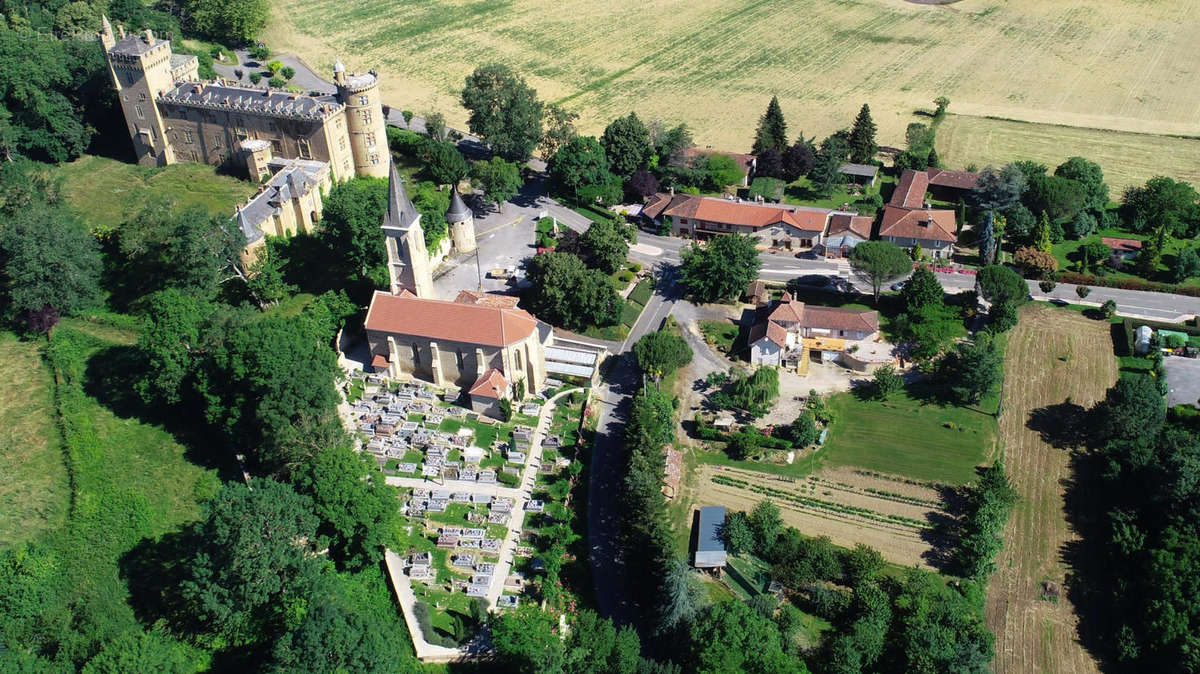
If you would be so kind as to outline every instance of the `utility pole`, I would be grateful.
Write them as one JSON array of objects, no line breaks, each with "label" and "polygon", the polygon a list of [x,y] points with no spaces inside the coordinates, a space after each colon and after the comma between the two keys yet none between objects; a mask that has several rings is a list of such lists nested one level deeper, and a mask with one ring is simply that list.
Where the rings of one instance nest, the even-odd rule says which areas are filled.
[{"label": "utility pole", "polygon": [[477,269],[478,285],[478,291],[483,293],[482,282],[482,275],[480,262],[479,255],[479,248],[477,247],[475,251],[476,265]]}]

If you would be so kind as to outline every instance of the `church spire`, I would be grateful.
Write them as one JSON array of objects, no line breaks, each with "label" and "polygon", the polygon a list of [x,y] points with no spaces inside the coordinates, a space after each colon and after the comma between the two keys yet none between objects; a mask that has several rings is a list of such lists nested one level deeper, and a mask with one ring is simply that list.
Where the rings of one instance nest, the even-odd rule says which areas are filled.
[{"label": "church spire", "polygon": [[403,181],[399,176],[394,162],[390,162],[387,212],[382,227],[386,229],[392,229],[406,231],[419,222],[420,213],[416,211],[404,188]]},{"label": "church spire", "polygon": [[420,223],[421,217],[408,197],[393,162],[389,171],[388,206],[382,225],[385,234],[391,294],[397,294],[406,289],[421,298],[434,298],[431,263],[424,239],[424,233]]}]

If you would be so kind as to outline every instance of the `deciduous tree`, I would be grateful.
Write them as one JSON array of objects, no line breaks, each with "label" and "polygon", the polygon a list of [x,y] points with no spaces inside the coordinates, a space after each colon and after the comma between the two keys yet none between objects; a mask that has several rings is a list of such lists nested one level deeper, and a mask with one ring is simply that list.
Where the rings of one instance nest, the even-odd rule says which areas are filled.
[{"label": "deciduous tree", "polygon": [[894,366],[889,364],[881,367],[876,370],[872,378],[871,384],[874,397],[879,400],[885,400],[903,389],[904,385],[903,377],[897,372]]},{"label": "deciduous tree", "polygon": [[527,603],[516,609],[493,616],[489,622],[492,645],[498,662],[506,671],[527,674],[543,674],[561,672],[563,667],[564,645],[557,632],[557,620],[550,614],[543,611],[535,605]]},{"label": "deciduous tree", "polygon": [[738,511],[728,513],[719,533],[726,545],[728,551],[732,554],[740,554],[746,552],[753,552],[755,540],[753,532],[749,526],[745,513]]},{"label": "deciduous tree", "polygon": [[197,629],[207,632],[213,643],[246,645],[266,640],[283,632],[288,618],[303,608],[307,594],[316,581],[320,565],[306,541],[312,541],[317,523],[310,498],[297,494],[290,486],[267,479],[257,479],[252,490],[239,482],[229,482],[203,508],[200,521],[191,527],[193,551],[183,562],[183,578],[178,590]]},{"label": "deciduous tree", "polygon": [[394,535],[399,502],[395,488],[385,483],[380,472],[361,455],[341,444],[319,452],[313,461],[298,473],[295,483],[298,490],[312,498],[314,511],[320,520],[317,533],[329,546],[330,556],[342,569],[359,570],[382,560],[383,549]]},{"label": "deciduous tree", "polygon": [[509,162],[498,156],[494,156],[488,160],[475,161],[472,165],[471,178],[478,183],[483,192],[484,199],[496,205],[502,211],[504,203],[516,196],[524,184],[517,163]]},{"label": "deciduous tree", "polygon": [[789,183],[809,174],[815,164],[815,154],[811,142],[805,140],[802,134],[799,139],[785,150],[782,157],[783,179]]},{"label": "deciduous tree", "polygon": [[900,297],[903,303],[905,312],[912,313],[928,305],[941,305],[944,301],[944,289],[934,273],[926,266],[921,266],[916,268],[900,292]]},{"label": "deciduous tree", "polygon": [[543,320],[572,329],[582,329],[591,325],[611,325],[619,320],[622,303],[606,274],[597,270],[587,268],[577,256],[566,253],[553,252],[535,255],[527,264],[527,279],[532,283],[526,296],[531,311]]},{"label": "deciduous tree", "polygon": [[32,208],[15,214],[0,227],[0,261],[2,265],[4,287],[0,288],[10,311],[14,313],[38,311],[49,305],[64,315],[71,315],[95,305],[99,300],[100,251],[97,241],[69,211],[62,207],[45,206]]},{"label": "deciduous tree", "polygon": [[1075,155],[1056,168],[1054,174],[1060,177],[1074,180],[1083,186],[1086,196],[1085,207],[1097,213],[1103,212],[1107,208],[1109,197],[1109,191],[1101,167],[1096,163]]},{"label": "deciduous tree", "polygon": [[1044,279],[1054,275],[1058,269],[1057,259],[1051,254],[1031,247],[1025,246],[1016,250],[1013,259],[1014,263],[1024,271],[1029,277]]},{"label": "deciduous tree", "polygon": [[977,282],[981,295],[991,303],[1007,303],[1015,306],[1024,303],[1028,295],[1028,287],[1024,279],[1014,271],[1001,265],[990,265],[981,269],[977,277]]},{"label": "deciduous tree", "polygon": [[646,373],[656,379],[667,375],[689,363],[694,355],[691,348],[683,338],[665,330],[659,330],[646,334],[634,344],[634,354],[640,368]]},{"label": "deciduous tree", "polygon": [[542,152],[542,156],[548,159],[556,154],[559,148],[579,135],[573,123],[578,119],[579,115],[553,103],[549,103],[544,106],[543,113],[543,132],[538,146]]},{"label": "deciduous tree", "polygon": [[186,19],[195,31],[220,41],[234,43],[252,43],[265,27],[268,15],[268,5],[266,0],[186,0],[184,7],[186,14]]},{"label": "deciduous tree", "polygon": [[468,122],[470,131],[485,140],[493,151],[509,161],[528,162],[534,148],[542,138],[542,123],[543,103],[538,100],[536,91],[506,66],[494,63],[478,67],[466,80],[461,99],[463,106],[470,111]]},{"label": "deciduous tree", "polygon": [[580,238],[580,246],[586,255],[586,260],[589,266],[611,275],[621,269],[627,258],[629,246],[625,231],[626,227],[616,219],[604,219],[593,222]]},{"label": "deciduous tree", "polygon": [[741,294],[749,283],[757,278],[761,263],[754,238],[741,235],[727,235],[715,238],[704,248],[693,245],[683,249],[680,275],[690,294],[701,302],[716,302],[729,300]]},{"label": "deciduous tree", "polygon": [[426,170],[436,183],[440,185],[455,185],[468,174],[468,166],[466,160],[453,142],[445,141],[431,141],[426,143],[423,158]]},{"label": "deciduous tree", "polygon": [[1020,201],[1026,190],[1026,178],[1019,168],[1013,164],[1009,164],[1000,169],[988,166],[981,171],[976,185],[972,191],[972,199],[977,206],[983,209],[994,211],[1004,211],[1014,206]]},{"label": "deciduous tree", "polygon": [[983,396],[995,389],[999,384],[1002,377],[1002,367],[1003,355],[988,332],[978,332],[972,342],[961,342],[938,362],[938,376],[952,397],[960,404],[977,404]]},{"label": "deciduous tree", "polygon": [[636,171],[646,167],[652,158],[654,151],[648,130],[634,112],[626,116],[615,119],[606,128],[600,141],[610,165],[610,170],[621,179],[626,180]]},{"label": "deciduous tree", "polygon": [[386,262],[383,232],[381,226],[387,207],[387,181],[379,178],[354,178],[347,181],[334,184],[324,202],[320,236],[330,254],[330,264],[337,267],[346,275],[368,276],[370,269],[383,266]]},{"label": "deciduous tree", "polygon": [[1190,278],[1200,275],[1200,257],[1194,248],[1188,247],[1184,247],[1179,249],[1170,267],[1172,278],[1176,283],[1181,283]]},{"label": "deciduous tree", "polygon": [[609,169],[608,159],[603,147],[594,137],[576,137],[561,147],[548,163],[548,169],[551,181],[561,190],[569,194],[579,201],[584,201],[585,189],[591,186],[601,185],[613,180],[613,176]]}]

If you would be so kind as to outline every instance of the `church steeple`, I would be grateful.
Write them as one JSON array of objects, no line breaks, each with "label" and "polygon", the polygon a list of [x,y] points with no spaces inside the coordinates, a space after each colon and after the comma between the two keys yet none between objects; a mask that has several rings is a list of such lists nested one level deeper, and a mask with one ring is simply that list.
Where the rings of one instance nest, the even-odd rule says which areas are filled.
[{"label": "church steeple", "polygon": [[421,215],[414,207],[406,192],[393,161],[389,170],[388,207],[382,225],[385,235],[391,294],[398,294],[404,288],[421,298],[434,298],[430,260],[425,243],[423,229],[420,224]]}]

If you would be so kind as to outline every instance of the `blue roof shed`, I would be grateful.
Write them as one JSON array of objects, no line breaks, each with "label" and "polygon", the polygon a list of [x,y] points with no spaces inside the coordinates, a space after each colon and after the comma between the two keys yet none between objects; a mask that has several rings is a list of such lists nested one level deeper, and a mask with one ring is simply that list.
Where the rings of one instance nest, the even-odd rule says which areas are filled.
[{"label": "blue roof shed", "polygon": [[697,542],[693,565],[697,568],[720,568],[725,566],[727,559],[727,555],[724,543],[720,535],[721,528],[725,522],[726,510],[724,506],[705,506],[700,508],[698,523]]}]

